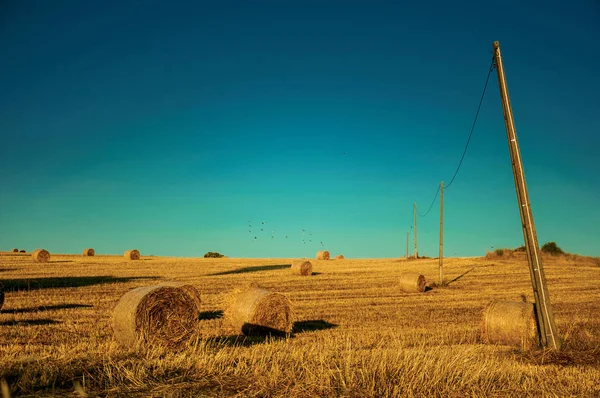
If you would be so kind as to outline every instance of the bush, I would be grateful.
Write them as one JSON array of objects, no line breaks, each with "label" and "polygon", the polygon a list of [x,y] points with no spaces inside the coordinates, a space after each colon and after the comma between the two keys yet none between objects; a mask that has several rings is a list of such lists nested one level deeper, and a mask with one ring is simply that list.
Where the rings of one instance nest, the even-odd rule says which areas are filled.
[{"label": "bush", "polygon": [[541,248],[541,252],[553,255],[557,255],[564,254],[564,252],[561,248],[557,246],[555,242],[546,242]]},{"label": "bush", "polygon": [[495,256],[502,257],[504,254],[504,249],[497,249],[493,252],[497,255]]},{"label": "bush", "polygon": [[204,258],[219,258],[224,257],[224,255],[217,252],[209,252],[204,255]]},{"label": "bush", "polygon": [[513,250],[516,252],[526,252],[526,248],[524,245],[519,247]]}]

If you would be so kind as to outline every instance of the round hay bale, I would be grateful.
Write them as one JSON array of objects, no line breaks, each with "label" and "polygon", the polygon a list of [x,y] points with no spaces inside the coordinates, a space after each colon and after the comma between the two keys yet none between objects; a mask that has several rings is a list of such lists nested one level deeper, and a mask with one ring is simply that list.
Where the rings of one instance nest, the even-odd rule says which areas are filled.
[{"label": "round hay bale", "polygon": [[134,346],[138,344],[149,345],[156,345],[174,348],[180,347],[190,340],[197,328],[200,309],[200,295],[192,285],[173,284],[167,283],[160,285],[141,287],[129,291],[120,298],[113,311],[113,329],[115,338],[120,345],[127,346]]},{"label": "round hay bale", "polygon": [[20,250],[20,253],[26,253],[26,251],[27,250],[24,249]]},{"label": "round hay bale", "polygon": [[312,275],[312,265],[310,261],[306,260],[301,260],[293,262],[290,269],[291,269],[292,274],[304,276],[308,276]]},{"label": "round hay bale", "polygon": [[525,302],[516,302],[496,300],[488,305],[483,312],[482,327],[482,335],[483,341],[489,344],[497,344],[518,346],[525,350],[529,350],[538,346],[538,338],[534,304]]},{"label": "round hay bale", "polygon": [[426,281],[423,275],[415,272],[405,272],[400,275],[399,280],[400,289],[406,292],[424,292],[426,288]]},{"label": "round hay bale", "polygon": [[325,250],[321,251],[318,251],[316,257],[317,260],[329,260],[330,258],[330,252]]},{"label": "round hay bale", "polygon": [[83,250],[83,256],[95,256],[95,250],[92,248],[88,248]]},{"label": "round hay bale", "polygon": [[339,260],[343,260],[345,257],[342,255],[338,255],[334,257],[336,258],[334,259]]},{"label": "round hay bale", "polygon": [[2,309],[4,301],[4,288],[2,283],[0,281],[0,310]]},{"label": "round hay bale", "polygon": [[249,289],[241,291],[235,291],[232,296],[227,312],[227,317],[234,328],[245,335],[259,335],[272,334],[277,335],[291,332],[293,324],[293,311],[289,299],[283,294],[270,292],[259,287],[250,287]]},{"label": "round hay bale", "polygon": [[19,249],[17,248],[13,248],[12,251],[14,253],[18,253],[19,251]]},{"label": "round hay bale", "polygon": [[37,249],[32,253],[32,257],[35,262],[48,262],[50,259],[50,254],[47,250],[43,249]]},{"label": "round hay bale", "polygon": [[139,260],[141,256],[139,251],[135,249],[131,250],[129,250],[125,251],[124,256],[126,259],[131,260]]}]

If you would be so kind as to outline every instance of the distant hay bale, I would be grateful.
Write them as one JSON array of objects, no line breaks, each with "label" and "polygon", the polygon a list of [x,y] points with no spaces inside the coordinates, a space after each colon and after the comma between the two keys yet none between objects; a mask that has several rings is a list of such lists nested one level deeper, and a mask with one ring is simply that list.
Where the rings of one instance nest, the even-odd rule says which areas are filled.
[{"label": "distant hay bale", "polygon": [[125,251],[124,256],[126,259],[131,260],[139,260],[141,256],[139,251],[135,249],[131,250],[129,250]]},{"label": "distant hay bale", "polygon": [[415,272],[405,272],[400,275],[399,280],[400,289],[406,292],[424,292],[426,288],[426,281],[423,275]]},{"label": "distant hay bale", "polygon": [[0,281],[0,310],[2,309],[4,301],[4,288],[2,283]]},{"label": "distant hay bale", "polygon": [[26,253],[26,251],[27,250],[24,249],[20,250],[20,253]]},{"label": "distant hay bale", "polygon": [[17,248],[13,248],[12,251],[14,253],[18,253],[19,251],[19,249]]},{"label": "distant hay bale", "polygon": [[232,292],[226,315],[233,327],[245,335],[283,334],[291,332],[293,324],[293,312],[291,303],[285,295],[268,291],[259,287],[251,287],[245,290]]},{"label": "distant hay bale", "polygon": [[336,260],[342,260],[346,258],[342,255],[338,255],[336,256],[335,257]]},{"label": "distant hay bale", "polygon": [[529,350],[538,346],[538,338],[534,304],[525,302],[516,302],[495,300],[488,305],[483,312],[482,327],[482,335],[483,341],[489,344],[497,344],[519,346],[523,350]]},{"label": "distant hay bale", "polygon": [[316,257],[317,260],[329,260],[330,258],[330,252],[325,250],[323,251],[318,251]]},{"label": "distant hay bale", "polygon": [[50,254],[47,250],[43,249],[37,249],[32,253],[32,257],[35,262],[48,262],[50,259]]},{"label": "distant hay bale", "polygon": [[83,250],[83,256],[95,256],[95,250],[92,248],[88,248]]},{"label": "distant hay bale", "polygon": [[296,275],[307,276],[312,275],[312,264],[310,261],[306,260],[300,260],[292,263],[291,268],[291,272]]},{"label": "distant hay bale", "polygon": [[113,329],[115,338],[122,346],[153,345],[175,348],[180,347],[189,341],[197,329],[200,310],[200,296],[198,292],[193,286],[174,282],[167,282],[158,285],[142,287],[131,290],[123,295],[113,310]]}]

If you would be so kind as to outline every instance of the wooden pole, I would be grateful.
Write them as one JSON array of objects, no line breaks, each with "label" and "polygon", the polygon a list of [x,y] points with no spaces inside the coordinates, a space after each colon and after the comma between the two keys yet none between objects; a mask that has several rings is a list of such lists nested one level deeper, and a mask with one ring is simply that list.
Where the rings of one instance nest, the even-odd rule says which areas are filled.
[{"label": "wooden pole", "polygon": [[443,213],[444,191],[444,184],[443,180],[440,184],[440,227],[439,250],[439,276],[440,286],[443,286]]},{"label": "wooden pole", "polygon": [[521,156],[517,138],[516,132],[500,50],[499,41],[494,41],[493,46],[495,63],[498,79],[509,148],[522,226],[529,266],[530,275],[534,296],[539,339],[542,346],[557,349],[561,347],[555,323],[541,257],[538,240],[529,199]]},{"label": "wooden pole", "polygon": [[418,259],[417,239],[417,212],[416,201],[414,204],[414,258],[417,259]]},{"label": "wooden pole", "polygon": [[406,235],[406,257],[408,260],[409,254],[409,232],[407,232]]}]

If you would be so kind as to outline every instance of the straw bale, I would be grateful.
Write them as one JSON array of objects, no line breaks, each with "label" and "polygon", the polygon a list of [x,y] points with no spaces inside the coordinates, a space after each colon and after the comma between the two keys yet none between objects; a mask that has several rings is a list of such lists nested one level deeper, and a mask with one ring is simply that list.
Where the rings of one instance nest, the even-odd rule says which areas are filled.
[{"label": "straw bale", "polygon": [[329,260],[330,258],[330,252],[325,250],[321,251],[318,251],[316,257],[317,260]]},{"label": "straw bale", "polygon": [[48,262],[50,259],[50,254],[47,250],[43,249],[37,249],[32,253],[32,257],[35,262]]},{"label": "straw bale", "polygon": [[344,255],[340,255],[342,254],[335,256],[336,261],[337,260],[341,260],[345,259]]},{"label": "straw bale", "polygon": [[83,250],[83,256],[95,256],[95,250],[92,248],[88,248]]},{"label": "straw bale", "polygon": [[113,311],[113,327],[115,339],[123,346],[152,345],[174,348],[180,347],[189,341],[197,330],[200,310],[200,299],[199,294],[193,286],[166,282],[160,285],[141,287],[131,290],[122,296]]},{"label": "straw bale", "polygon": [[299,260],[293,262],[290,269],[293,274],[298,275],[304,276],[308,276],[312,275],[312,264],[310,261],[306,260]]},{"label": "straw bale", "polygon": [[229,321],[234,328],[245,335],[250,335],[281,334],[290,333],[292,329],[294,316],[291,303],[285,295],[278,293],[274,293],[256,286],[252,286],[246,289],[234,291],[230,297],[229,304],[226,314]]},{"label": "straw bale", "polygon": [[125,251],[124,256],[126,259],[131,260],[139,260],[141,256],[139,251],[135,249],[131,250],[129,250]]},{"label": "straw bale", "polygon": [[19,249],[17,248],[13,248],[12,251],[14,253],[18,253],[19,251]]},{"label": "straw bale", "polygon": [[423,275],[415,272],[405,272],[400,275],[399,280],[400,289],[406,292],[424,292],[426,288],[426,281]]},{"label": "straw bale", "polygon": [[482,335],[483,341],[489,344],[496,344],[517,346],[524,350],[529,350],[538,346],[538,338],[534,304],[521,301],[517,302],[496,300],[490,303],[484,310],[482,318]]}]

